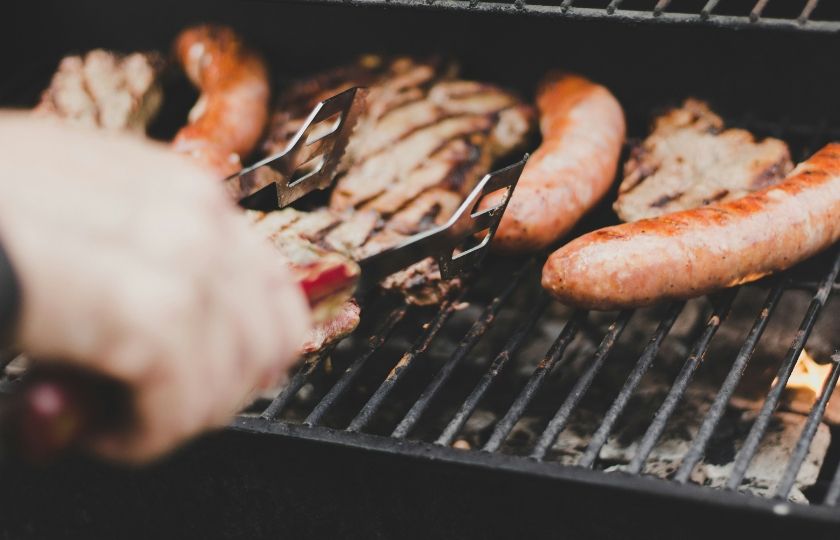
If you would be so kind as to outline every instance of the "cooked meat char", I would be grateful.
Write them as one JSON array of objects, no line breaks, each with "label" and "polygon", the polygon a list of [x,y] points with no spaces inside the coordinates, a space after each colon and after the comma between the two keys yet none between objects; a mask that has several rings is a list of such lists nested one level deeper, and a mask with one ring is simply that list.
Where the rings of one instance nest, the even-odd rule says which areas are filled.
[{"label": "cooked meat char", "polygon": [[619,217],[625,221],[633,221],[738,198],[781,180],[793,167],[787,145],[781,140],[770,138],[757,142],[751,133],[742,129],[725,129],[722,119],[710,110],[706,103],[693,99],[687,99],[682,107],[674,109],[656,119],[652,134],[641,144],[633,149],[624,171],[624,176],[614,208]]},{"label": "cooked meat char", "polygon": [[[418,61],[407,58],[386,59],[380,56],[368,55],[360,58],[356,63],[339,67],[293,83],[279,96],[269,125],[268,136],[263,148],[269,154],[284,150],[312,109],[317,103],[351,87],[357,86],[369,88],[367,111],[357,124],[356,133],[362,133],[369,130],[370,123],[377,120],[391,109],[419,99],[425,94],[422,88],[432,81],[446,76],[449,71],[436,60]],[[347,161],[354,153],[353,148],[356,143],[352,140],[346,154]]]},{"label": "cooked meat char", "polygon": [[[343,268],[348,275],[358,275],[358,268],[351,259],[335,250],[325,249],[302,236],[300,225],[309,223],[311,227],[308,233],[315,235],[329,227],[332,222],[321,217],[329,212],[321,213],[319,223],[312,217],[317,214],[308,214],[291,209],[266,214],[259,212],[247,212],[256,230],[270,240],[288,263],[290,269],[298,282],[311,283],[337,268]],[[321,298],[312,306],[316,323],[303,348],[304,353],[316,352],[331,343],[342,338],[352,332],[359,323],[359,306],[350,297],[353,292],[352,286]],[[323,230],[313,230],[323,225]]]},{"label": "cooked meat char", "polygon": [[318,352],[328,345],[337,341],[353,332],[359,323],[360,317],[360,306],[354,301],[350,300],[342,304],[338,309],[334,316],[324,321],[316,323],[309,337],[302,348],[303,354],[310,354]]},{"label": "cooked meat char", "polygon": [[163,64],[161,58],[155,54],[135,53],[124,55],[103,50],[93,50],[82,56],[68,56],[61,61],[49,87],[44,92],[35,113],[56,116],[75,123],[108,129],[144,131],[160,108],[162,96],[159,80]]},{"label": "cooked meat char", "polygon": [[[464,198],[497,159],[523,146],[535,123],[534,111],[511,94],[491,85],[455,79],[453,69],[435,61],[420,61],[403,58],[364,57],[356,64],[334,70],[295,85],[278,100],[280,112],[275,113],[266,150],[282,150],[316,102],[353,85],[369,86],[365,110],[349,143],[328,209],[317,209],[311,223],[298,220],[296,227],[306,238],[327,249],[334,249],[359,259],[395,245],[415,233],[446,222]],[[427,260],[394,275],[383,283],[386,288],[399,290],[412,302],[420,304],[436,303],[455,283],[443,284],[435,261]]]}]

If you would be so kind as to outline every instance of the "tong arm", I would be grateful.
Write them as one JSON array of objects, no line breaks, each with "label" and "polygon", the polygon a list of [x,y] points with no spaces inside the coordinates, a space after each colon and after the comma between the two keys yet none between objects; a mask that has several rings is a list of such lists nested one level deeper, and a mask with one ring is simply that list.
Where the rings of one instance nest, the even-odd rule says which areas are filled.
[{"label": "tong arm", "polygon": [[[230,195],[243,206],[250,208],[269,209],[265,207],[283,208],[312,191],[329,187],[334,179],[339,163],[346,149],[351,134],[364,107],[366,89],[354,87],[318,103],[284,150],[266,158],[223,180]],[[305,165],[307,169],[301,176],[295,176]],[[334,118],[332,125],[324,123]],[[267,204],[265,195],[271,195]]]},{"label": "tong arm", "polygon": [[[364,289],[374,286],[386,277],[430,256],[437,259],[443,279],[452,279],[479,265],[485,256],[528,158],[527,153],[522,160],[512,165],[485,175],[446,223],[438,227],[413,235],[397,245],[370,256],[360,261],[362,280],[357,288]],[[506,191],[501,202],[487,210],[475,211],[485,195],[502,189]],[[473,246],[464,245],[485,229],[488,233]]]}]

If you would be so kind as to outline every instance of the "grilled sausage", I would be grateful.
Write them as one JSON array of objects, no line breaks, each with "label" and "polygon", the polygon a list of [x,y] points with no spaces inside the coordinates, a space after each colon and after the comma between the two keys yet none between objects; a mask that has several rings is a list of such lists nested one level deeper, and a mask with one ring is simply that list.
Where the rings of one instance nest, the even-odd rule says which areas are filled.
[{"label": "grilled sausage", "polygon": [[579,237],[552,254],[543,268],[542,285],[562,302],[586,308],[607,310],[638,307],[666,299],[681,299],[701,295],[717,289],[752,281],[773,272],[786,269],[828,247],[840,238],[840,143],[831,143],[798,166],[782,182],[732,201],[605,228]]},{"label": "grilled sausage", "polygon": [[[494,238],[494,248],[501,252],[518,253],[547,248],[571,229],[579,219],[605,195],[614,179],[625,134],[625,121],[621,105],[606,88],[579,76],[555,72],[549,74],[540,85],[537,96],[543,142],[528,161]],[[494,193],[485,198],[482,209],[497,205],[502,193]]]},{"label": "grilled sausage", "polygon": [[175,149],[193,156],[223,178],[241,169],[240,158],[250,154],[255,147],[267,123],[270,89],[266,64],[258,54],[246,47],[241,39],[232,29],[223,26],[201,25],[184,30],[176,39],[175,53],[189,78],[202,94],[189,114],[189,123],[178,132],[173,143]]}]

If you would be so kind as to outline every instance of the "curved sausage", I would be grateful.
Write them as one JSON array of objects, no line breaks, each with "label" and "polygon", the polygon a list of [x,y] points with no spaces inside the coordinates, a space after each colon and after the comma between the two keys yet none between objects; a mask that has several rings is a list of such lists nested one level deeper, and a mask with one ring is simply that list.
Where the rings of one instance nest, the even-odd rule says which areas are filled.
[{"label": "curved sausage", "polygon": [[551,255],[543,268],[542,285],[562,302],[586,308],[608,310],[638,307],[666,299],[682,299],[701,295],[718,289],[752,281],[773,272],[786,269],[828,247],[840,238],[840,143],[833,143],[826,146],[798,167],[782,182],[733,201],[605,228],[579,237]]},{"label": "curved sausage", "polygon": [[[545,249],[569,231],[585,213],[603,197],[614,180],[625,135],[625,121],[621,105],[606,88],[577,75],[552,72],[542,82],[536,94],[543,142],[528,161],[494,238],[493,247],[500,252],[519,253]],[[482,209],[497,205],[502,193],[494,193],[485,198]]]},{"label": "curved sausage", "polygon": [[268,118],[270,88],[266,64],[259,55],[245,46],[242,40],[232,29],[223,26],[201,25],[183,30],[176,39],[175,53],[189,78],[202,94],[189,114],[189,123],[178,132],[173,142],[175,150],[192,155],[223,178],[238,171],[241,167],[240,158],[251,153],[256,146],[265,128]]}]

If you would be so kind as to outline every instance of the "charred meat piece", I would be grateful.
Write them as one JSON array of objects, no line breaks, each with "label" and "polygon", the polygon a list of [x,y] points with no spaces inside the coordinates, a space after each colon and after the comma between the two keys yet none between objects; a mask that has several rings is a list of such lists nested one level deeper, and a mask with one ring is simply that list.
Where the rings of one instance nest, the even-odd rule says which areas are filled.
[{"label": "charred meat piece", "polygon": [[[314,352],[352,332],[359,323],[359,307],[351,298],[359,272],[358,266],[348,257],[335,250],[326,249],[303,237],[297,227],[302,223],[309,223],[315,228],[316,221],[311,219],[312,215],[290,209],[265,214],[258,212],[247,212],[258,232],[269,239],[286,261],[294,277],[303,287],[309,298],[316,324],[304,347],[304,353]],[[315,236],[330,226],[326,225],[321,231],[309,230]],[[328,223],[323,219],[320,224]]]},{"label": "charred meat piece", "polygon": [[682,107],[674,109],[656,119],[653,132],[642,144],[633,149],[631,156],[625,166],[624,175],[614,209],[623,221],[633,221],[738,198],[779,181],[793,168],[787,145],[781,140],[770,138],[757,142],[750,132],[740,129],[725,129],[722,119],[711,111],[706,103],[689,98]]},{"label": "charred meat piece", "polygon": [[157,54],[136,53],[125,55],[98,49],[81,56],[68,56],[61,61],[49,87],[44,91],[35,113],[58,117],[73,123],[114,130],[131,130],[144,132],[160,108],[162,97],[160,79],[163,63]]},{"label": "charred meat piece", "polygon": [[[293,227],[307,239],[325,249],[339,251],[358,260],[396,245],[411,235],[445,223],[484,174],[490,172],[495,161],[524,146],[535,125],[535,112],[512,94],[488,84],[456,79],[453,68],[439,62],[399,58],[364,57],[355,64],[335,69],[294,85],[279,98],[265,149],[272,152],[284,149],[311,109],[319,101],[355,84],[369,86],[366,107],[350,140],[328,208],[317,209],[309,218],[298,217]],[[404,293],[409,301],[420,304],[436,303],[455,283],[443,283],[435,261],[426,260],[389,278],[382,286]]]},{"label": "charred meat piece", "polygon": [[[262,148],[268,155],[284,150],[297,131],[303,124],[308,114],[317,103],[351,87],[362,86],[370,88],[367,111],[356,128],[358,134],[369,130],[369,122],[378,119],[391,109],[419,99],[425,94],[423,88],[439,78],[448,76],[452,69],[444,67],[437,60],[419,61],[407,58],[386,58],[374,55],[365,55],[353,64],[338,67],[293,83],[279,96],[270,121],[267,139]],[[347,159],[352,155],[355,142],[351,141]],[[363,135],[360,140],[367,138]]]},{"label": "charred meat piece", "polygon": [[320,322],[316,322],[314,327],[309,337],[302,348],[302,354],[311,354],[319,351],[328,345],[337,341],[353,332],[359,323],[360,317],[360,306],[354,301],[350,300],[345,302],[340,306],[332,317]]}]

